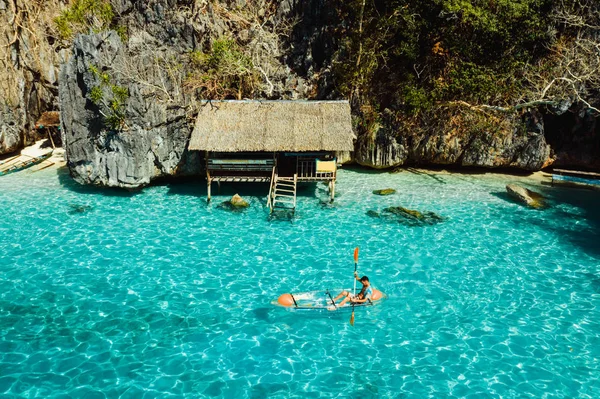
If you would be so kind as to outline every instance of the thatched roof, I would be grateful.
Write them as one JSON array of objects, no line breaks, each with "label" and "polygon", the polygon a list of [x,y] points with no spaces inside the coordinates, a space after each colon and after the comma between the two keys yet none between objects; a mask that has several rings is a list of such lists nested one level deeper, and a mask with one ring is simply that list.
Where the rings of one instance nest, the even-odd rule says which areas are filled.
[{"label": "thatched roof", "polygon": [[352,130],[350,108],[348,101],[248,101],[209,101],[201,107],[189,145],[189,149],[216,152],[271,152],[292,151],[296,152],[307,151],[354,151],[353,141],[355,136]]},{"label": "thatched roof", "polygon": [[55,111],[49,111],[43,113],[40,118],[36,123],[36,128],[47,127],[55,127],[60,125],[60,116],[59,112]]}]

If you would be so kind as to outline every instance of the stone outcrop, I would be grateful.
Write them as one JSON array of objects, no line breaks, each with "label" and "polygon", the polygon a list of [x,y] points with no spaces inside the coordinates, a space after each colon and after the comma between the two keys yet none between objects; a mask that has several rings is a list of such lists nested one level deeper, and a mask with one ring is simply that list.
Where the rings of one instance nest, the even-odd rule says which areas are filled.
[{"label": "stone outcrop", "polygon": [[480,115],[475,118],[466,111],[446,110],[432,115],[424,115],[422,119],[412,124],[400,123],[388,112],[381,125],[373,136],[364,136],[359,138],[355,158],[358,163],[365,166],[382,169],[406,165],[446,165],[493,168],[511,168],[529,170],[538,170],[552,162],[551,149],[545,140],[543,123],[537,115],[525,115],[521,118],[509,115],[482,122]]},{"label": "stone outcrop", "polygon": [[19,110],[10,109],[12,108],[5,106],[0,109],[0,155],[15,152],[22,146],[22,137],[19,118],[15,118],[19,114]]},{"label": "stone outcrop", "polygon": [[[184,156],[191,129],[186,118],[184,99],[177,102],[159,96],[147,82],[163,82],[166,93],[176,93],[173,82],[168,81],[155,69],[135,70],[145,60],[149,63],[156,54],[132,53],[125,49],[120,37],[114,31],[99,34],[78,36],[74,41],[72,58],[62,67],[60,82],[60,98],[64,131],[63,138],[69,168],[73,177],[80,183],[115,187],[136,188],[149,184],[152,179],[166,175],[184,174],[189,168],[185,165],[193,164],[194,160]],[[127,88],[128,96],[123,105],[124,127],[117,129],[107,125],[107,109],[93,102],[90,97],[93,89],[101,87],[103,96],[110,102],[112,85]],[[93,69],[106,72],[111,83],[105,88]]]},{"label": "stone outcrop", "polygon": [[533,208],[540,209],[546,207],[545,198],[540,194],[518,185],[510,184],[506,186],[507,193],[519,202],[523,204]]},{"label": "stone outcrop", "polygon": [[42,136],[34,129],[35,123],[43,112],[58,109],[58,74],[60,63],[65,61],[68,53],[48,34],[52,31],[53,19],[65,5],[61,0],[47,0],[43,2],[28,2],[0,0],[0,155],[17,151],[25,145],[31,144]]}]

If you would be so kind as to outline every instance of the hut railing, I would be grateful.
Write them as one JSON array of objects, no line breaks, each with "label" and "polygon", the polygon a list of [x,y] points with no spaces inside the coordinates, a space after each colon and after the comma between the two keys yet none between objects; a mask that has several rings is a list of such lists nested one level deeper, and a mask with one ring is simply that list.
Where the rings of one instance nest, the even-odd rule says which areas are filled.
[{"label": "hut railing", "polygon": [[317,160],[312,158],[299,158],[297,162],[297,178],[301,180],[335,180],[336,176],[336,171],[318,171],[317,166]]}]

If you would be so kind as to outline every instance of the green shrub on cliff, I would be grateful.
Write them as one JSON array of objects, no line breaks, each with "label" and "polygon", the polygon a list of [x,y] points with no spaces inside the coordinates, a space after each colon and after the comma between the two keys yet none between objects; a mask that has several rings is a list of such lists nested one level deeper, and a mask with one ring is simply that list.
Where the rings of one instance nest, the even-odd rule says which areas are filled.
[{"label": "green shrub on cliff", "polygon": [[115,25],[115,12],[109,0],[74,0],[69,8],[65,9],[54,21],[58,30],[60,38],[64,40],[70,40],[77,34],[88,34],[90,31],[96,33],[104,30],[113,29],[123,38],[126,34],[125,27]]},{"label": "green shrub on cliff", "polygon": [[129,97],[129,90],[125,87],[119,86],[111,83],[111,79],[109,74],[105,72],[100,72],[98,68],[94,65],[90,65],[89,70],[99,82],[99,85],[92,86],[88,94],[88,99],[97,106],[100,113],[103,117],[104,123],[109,129],[116,130],[121,130],[126,126],[125,119],[125,110],[126,102]]},{"label": "green shrub on cliff", "polygon": [[237,43],[232,38],[222,38],[212,43],[211,50],[207,53],[196,51],[191,53],[191,59],[196,68],[187,78],[185,84],[188,89],[197,90],[203,98],[214,99],[251,97],[259,83],[259,77],[251,59]]}]

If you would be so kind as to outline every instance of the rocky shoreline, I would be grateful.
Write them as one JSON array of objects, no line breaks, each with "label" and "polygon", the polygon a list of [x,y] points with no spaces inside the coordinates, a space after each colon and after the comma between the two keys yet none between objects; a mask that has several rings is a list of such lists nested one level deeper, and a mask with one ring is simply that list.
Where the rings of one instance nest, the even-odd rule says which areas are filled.
[{"label": "rocky shoreline", "polygon": [[[26,52],[13,52],[10,84],[20,88],[12,102],[0,105],[0,155],[17,151],[37,137],[32,127],[36,118],[46,110],[60,110],[63,140],[70,173],[79,183],[110,187],[140,188],[159,178],[197,174],[201,170],[199,154],[187,151],[187,146],[200,103],[192,90],[184,90],[184,81],[194,70],[188,56],[209,41],[227,34],[250,46],[255,38],[267,33],[257,30],[249,15],[248,23],[241,24],[231,20],[234,7],[220,8],[215,5],[196,10],[169,11],[176,1],[162,0],[149,4],[137,4],[129,0],[112,0],[112,5],[127,28],[126,41],[117,31],[111,30],[89,35],[77,35],[69,45],[47,41],[38,45],[38,61]],[[566,101],[559,107],[528,108],[516,113],[497,114],[461,107],[437,107],[434,114],[407,123],[387,109],[383,110],[375,128],[359,134],[354,153],[337,158],[376,169],[416,166],[507,168],[532,172],[551,166],[573,166],[596,170],[600,167],[597,151],[600,146],[600,135],[594,113],[573,101]],[[276,51],[268,52],[260,62],[280,72],[265,74],[269,89],[258,96],[270,99],[327,99],[338,98],[329,78],[330,67],[317,60],[317,42],[324,37],[311,26],[299,23]],[[327,22],[327,11],[320,2],[309,2],[301,7],[291,1],[276,2],[276,8],[267,13],[264,1],[259,1],[254,18],[272,29],[298,17],[312,15],[315,24]],[[19,15],[6,1],[0,0],[0,22],[7,23]],[[31,47],[40,39],[28,34],[17,37],[22,47]],[[49,16],[37,30],[52,29],[52,20]],[[365,111],[359,107],[353,107],[357,122]],[[52,1],[59,11],[65,7],[61,2]],[[9,42],[9,31],[5,31],[3,40]],[[109,119],[119,126],[106,127]]]}]

